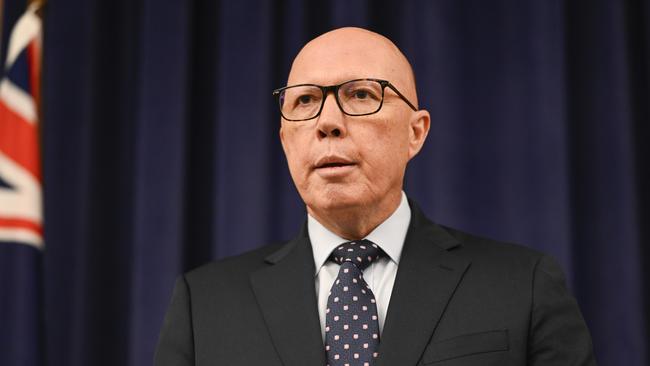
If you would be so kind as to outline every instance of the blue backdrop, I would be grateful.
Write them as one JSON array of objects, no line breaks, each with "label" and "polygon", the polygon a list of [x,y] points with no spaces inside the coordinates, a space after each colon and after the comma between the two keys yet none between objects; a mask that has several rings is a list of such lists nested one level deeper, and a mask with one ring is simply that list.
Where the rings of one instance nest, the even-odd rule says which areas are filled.
[{"label": "blue backdrop", "polygon": [[437,222],[498,239],[522,243],[554,255],[563,264],[593,336],[599,365],[646,365],[648,345],[649,273],[644,270],[650,261],[650,128],[649,89],[650,83],[650,6],[645,0],[543,1],[498,0],[378,1],[270,1],[50,0],[45,12],[43,145],[45,199],[44,310],[47,365],[149,365],[176,275],[199,264],[294,236],[305,216],[304,208],[291,182],[278,139],[279,117],[270,91],[284,84],[293,57],[305,41],[336,26],[354,25],[368,27],[392,38],[412,61],[416,73],[421,106],[432,112],[432,127],[427,144],[408,169],[406,191]]}]

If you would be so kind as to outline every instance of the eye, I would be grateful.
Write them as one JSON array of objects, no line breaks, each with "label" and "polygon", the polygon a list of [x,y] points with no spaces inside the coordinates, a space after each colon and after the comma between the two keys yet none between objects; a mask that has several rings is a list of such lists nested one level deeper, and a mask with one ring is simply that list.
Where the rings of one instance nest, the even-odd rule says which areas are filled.
[{"label": "eye", "polygon": [[362,102],[366,102],[372,100],[381,100],[381,90],[377,90],[371,85],[350,85],[350,87],[344,90],[345,99],[351,101]]},{"label": "eye", "polygon": [[354,97],[358,99],[365,99],[369,97],[369,95],[368,91],[364,90],[356,90],[355,92],[354,90],[353,97]]},{"label": "eye", "polygon": [[310,95],[302,95],[297,99],[299,105],[300,104],[308,104],[313,101],[313,97]]}]

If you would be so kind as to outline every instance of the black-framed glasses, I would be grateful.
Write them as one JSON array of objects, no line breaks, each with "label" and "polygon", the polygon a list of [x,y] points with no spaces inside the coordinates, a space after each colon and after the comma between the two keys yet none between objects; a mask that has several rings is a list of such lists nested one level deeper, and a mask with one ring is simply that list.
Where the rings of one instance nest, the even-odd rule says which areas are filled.
[{"label": "black-framed glasses", "polygon": [[382,107],[384,99],[384,91],[386,87],[392,89],[412,110],[417,111],[416,107],[394,86],[387,80],[368,78],[347,81],[337,85],[323,86],[312,84],[301,84],[283,87],[273,91],[273,95],[277,96],[281,114],[286,121],[302,121],[315,118],[320,115],[326,98],[330,91],[334,94],[337,103],[341,111],[347,115],[354,116],[362,116],[377,113]]}]

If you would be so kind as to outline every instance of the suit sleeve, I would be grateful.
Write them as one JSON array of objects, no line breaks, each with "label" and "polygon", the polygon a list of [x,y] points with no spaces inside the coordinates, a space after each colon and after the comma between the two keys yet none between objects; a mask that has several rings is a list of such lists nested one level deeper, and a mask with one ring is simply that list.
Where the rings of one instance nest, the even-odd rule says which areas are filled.
[{"label": "suit sleeve", "polygon": [[195,364],[194,359],[194,348],[189,288],[183,275],[177,281],[173,292],[172,299],[165,317],[154,358],[154,366],[192,366]]},{"label": "suit sleeve", "polygon": [[559,365],[566,366],[595,366],[591,337],[575,300],[566,287],[564,275],[558,264],[551,257],[543,256],[537,264],[533,281],[533,303],[529,341],[529,348],[528,365],[541,366]]}]

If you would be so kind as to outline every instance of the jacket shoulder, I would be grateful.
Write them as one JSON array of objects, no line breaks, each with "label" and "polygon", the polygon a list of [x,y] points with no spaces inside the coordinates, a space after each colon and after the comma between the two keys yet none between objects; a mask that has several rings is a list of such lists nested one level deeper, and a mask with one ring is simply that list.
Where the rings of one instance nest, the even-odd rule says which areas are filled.
[{"label": "jacket shoulder", "polygon": [[458,253],[470,258],[474,262],[479,262],[491,263],[496,266],[503,265],[517,265],[514,267],[535,267],[543,258],[548,256],[544,253],[532,248],[519,244],[501,241],[480,236],[444,226],[441,227],[458,241],[460,245],[456,249]]},{"label": "jacket shoulder", "polygon": [[420,233],[416,237],[422,238],[429,235],[439,246],[472,261],[472,263],[485,263],[500,266],[509,262],[523,262],[523,264],[535,266],[542,258],[547,257],[544,253],[522,245],[492,239],[476,235],[434,222],[429,219],[414,201],[409,200],[412,213],[410,231]]},{"label": "jacket shoulder", "polygon": [[204,283],[208,281],[212,282],[216,279],[226,279],[247,278],[248,274],[267,265],[265,262],[265,258],[277,251],[287,243],[278,243],[267,245],[241,254],[210,262],[187,272],[184,276],[190,285],[195,284]]}]

